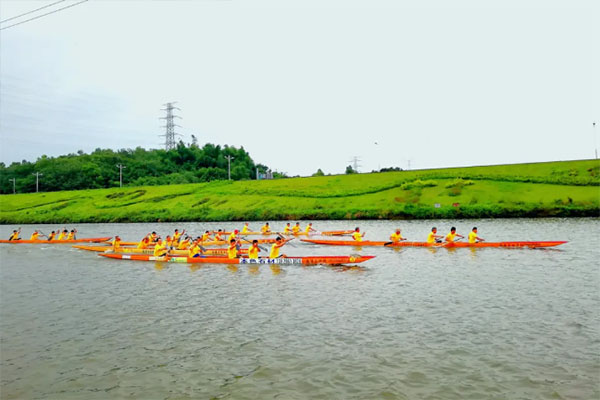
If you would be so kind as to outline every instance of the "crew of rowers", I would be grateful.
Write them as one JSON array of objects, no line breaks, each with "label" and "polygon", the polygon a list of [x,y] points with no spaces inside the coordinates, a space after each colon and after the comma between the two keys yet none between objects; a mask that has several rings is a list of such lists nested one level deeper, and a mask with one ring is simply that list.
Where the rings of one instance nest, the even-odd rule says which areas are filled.
[{"label": "crew of rowers", "polygon": [[[427,238],[427,243],[449,243],[454,242],[465,237],[456,232],[456,227],[451,227],[450,232],[445,237],[437,234],[437,228],[433,227]],[[468,234],[468,243],[476,243],[486,240],[478,236],[477,227],[473,227],[472,231]],[[402,237],[400,229],[396,229],[390,236],[390,242],[395,243],[406,240],[408,239]],[[360,228],[357,226],[352,234],[352,238],[357,242],[361,242],[365,234],[364,232],[360,233]]]},{"label": "crew of rowers", "polygon": [[[208,241],[221,241],[226,240],[229,245],[227,249],[227,256],[230,258],[238,258],[241,253],[241,238],[239,237],[240,231],[237,229],[230,233],[228,237],[224,239],[224,231],[220,229],[216,232],[213,238],[208,230],[203,235],[193,239],[189,236],[181,237],[185,234],[185,230],[181,231],[175,229],[173,236],[167,235],[164,240],[154,232],[150,233],[143,237],[137,245],[137,249],[145,249],[153,246],[153,255],[156,257],[162,257],[168,255],[170,250],[188,250],[187,256],[192,258],[197,257],[204,257],[206,253],[210,253],[201,244]],[[269,258],[287,257],[285,254],[280,255],[279,250],[282,246],[294,238],[286,239],[278,236],[272,246],[269,254]],[[248,250],[248,258],[257,260],[259,251],[266,249],[258,245],[258,240],[253,240],[251,247]],[[121,249],[121,239],[117,234],[112,242],[112,250],[118,253]]]},{"label": "crew of rowers", "polygon": [[[31,235],[29,240],[41,240],[40,237],[46,237],[48,241],[76,240],[77,229],[73,229],[70,231],[65,228],[61,231],[60,229],[53,231],[48,235],[43,234],[40,230],[35,230]],[[21,229],[13,230],[13,232],[8,239],[9,241],[18,240],[22,240],[20,236]]]}]

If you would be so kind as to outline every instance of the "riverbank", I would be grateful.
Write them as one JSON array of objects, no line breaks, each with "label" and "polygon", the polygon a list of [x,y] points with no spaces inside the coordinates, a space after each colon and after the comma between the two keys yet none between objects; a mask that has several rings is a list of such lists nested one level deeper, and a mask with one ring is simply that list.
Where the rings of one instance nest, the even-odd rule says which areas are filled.
[{"label": "riverbank", "polygon": [[371,219],[473,218],[504,217],[600,217],[600,161],[596,160],[569,161],[407,171],[254,181],[218,181],[200,184],[132,187],[74,191],[4,195],[0,196],[0,224],[182,221],[201,221]]}]

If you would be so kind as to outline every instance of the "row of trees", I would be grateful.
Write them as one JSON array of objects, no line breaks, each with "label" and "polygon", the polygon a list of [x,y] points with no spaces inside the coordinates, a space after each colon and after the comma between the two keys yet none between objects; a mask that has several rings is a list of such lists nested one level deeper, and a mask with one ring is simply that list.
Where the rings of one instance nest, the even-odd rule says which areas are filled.
[{"label": "row of trees", "polygon": [[[238,180],[256,179],[256,169],[263,173],[269,168],[263,164],[255,164],[244,148],[206,144],[201,148],[194,144],[187,146],[181,141],[176,148],[171,150],[146,150],[140,147],[133,150],[127,149],[116,151],[108,149],[97,149],[89,155],[80,150],[77,154],[54,157],[41,156],[36,162],[13,163],[7,167],[4,163],[0,163],[0,193],[5,194],[13,193],[13,185],[17,193],[36,192],[36,173],[39,173],[39,191],[52,191],[89,189],[119,186],[119,165],[125,166],[122,170],[123,185],[129,186],[148,185],[157,185],[204,182],[229,179],[229,162],[227,156],[232,157],[230,166],[231,179]],[[274,173],[274,177],[282,177],[282,174]]]}]

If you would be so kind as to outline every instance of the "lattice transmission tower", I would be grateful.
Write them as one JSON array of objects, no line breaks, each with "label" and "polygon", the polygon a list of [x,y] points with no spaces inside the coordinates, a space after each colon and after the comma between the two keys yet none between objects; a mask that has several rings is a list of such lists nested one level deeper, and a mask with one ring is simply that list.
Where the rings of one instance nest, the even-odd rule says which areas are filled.
[{"label": "lattice transmission tower", "polygon": [[175,127],[181,127],[173,122],[175,118],[182,118],[173,114],[173,110],[177,110],[182,111],[178,108],[172,105],[177,102],[170,102],[170,103],[163,104],[167,107],[161,110],[166,111],[166,117],[162,117],[159,119],[165,119],[167,125],[163,126],[166,130],[164,135],[159,135],[165,137],[165,150],[170,150],[176,148],[176,143],[175,136],[183,136],[175,132]]}]

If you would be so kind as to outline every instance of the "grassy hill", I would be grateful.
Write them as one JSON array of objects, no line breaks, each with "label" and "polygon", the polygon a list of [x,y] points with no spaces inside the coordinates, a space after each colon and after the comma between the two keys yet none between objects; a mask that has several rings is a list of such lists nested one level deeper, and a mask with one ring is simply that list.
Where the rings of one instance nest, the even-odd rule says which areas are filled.
[{"label": "grassy hill", "polygon": [[109,222],[268,220],[305,219],[448,218],[578,216],[600,216],[600,160],[580,160],[556,162],[423,170],[254,181],[218,181],[200,184],[153,186],[7,195],[0,196],[0,223],[58,223]]}]

